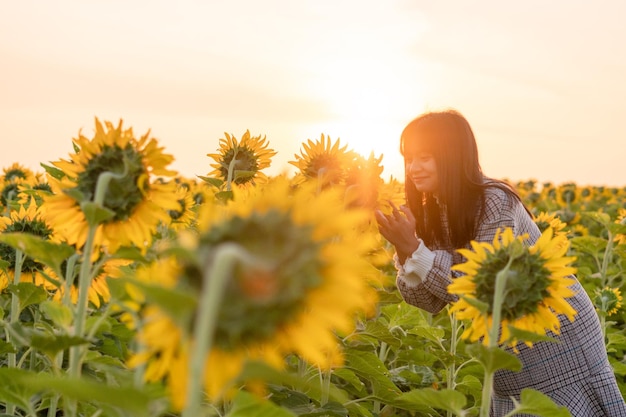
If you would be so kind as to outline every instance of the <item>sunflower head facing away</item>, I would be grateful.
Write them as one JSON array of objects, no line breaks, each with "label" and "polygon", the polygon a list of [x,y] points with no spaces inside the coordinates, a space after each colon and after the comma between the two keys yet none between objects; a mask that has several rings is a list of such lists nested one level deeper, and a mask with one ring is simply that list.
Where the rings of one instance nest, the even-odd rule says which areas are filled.
[{"label": "sunflower head facing away", "polygon": [[251,136],[248,129],[239,142],[236,137],[225,133],[225,139],[220,139],[219,153],[211,154],[206,154],[216,162],[210,165],[215,169],[207,175],[216,177],[229,184],[234,183],[239,185],[258,182],[258,180],[266,181],[267,177],[261,170],[270,166],[272,158],[277,152],[267,146],[269,145],[265,137],[257,136]]},{"label": "sunflower head facing away", "polygon": [[[19,209],[10,211],[9,215],[5,217],[0,217],[0,233],[24,233],[38,237],[48,241],[58,242],[58,237],[54,229],[44,214],[43,208],[32,202],[22,205],[21,204]],[[57,288],[51,282],[45,279],[44,272],[45,269],[47,274],[57,278],[52,271],[48,271],[43,264],[27,256],[24,256],[20,271],[20,281],[25,282],[31,282],[49,289]],[[8,262],[8,269],[0,269],[0,290],[5,289],[8,285],[12,283],[16,272],[16,250],[12,247],[4,243],[0,243],[0,259]]]},{"label": "sunflower head facing away", "polygon": [[159,222],[168,222],[167,209],[176,209],[175,184],[155,180],[155,176],[168,177],[176,174],[167,168],[173,157],[162,152],[155,139],[149,138],[149,132],[139,139],[134,138],[132,129],[122,129],[122,120],[116,128],[109,121],[103,126],[96,118],[96,133],[91,140],[81,134],[74,141],[75,153],[70,155],[70,160],[60,160],[52,164],[64,174],[58,178],[49,174],[49,182],[55,194],[45,199],[52,220],[69,243],[80,247],[84,244],[89,226],[81,205],[94,199],[99,178],[103,173],[112,173],[115,177],[109,182],[102,204],[113,216],[102,222],[96,235],[96,245],[105,245],[112,254],[122,245],[134,245],[143,249],[150,241]]},{"label": "sunflower head facing away", "polygon": [[597,289],[594,299],[594,303],[597,309],[600,313],[605,315],[610,316],[617,313],[621,309],[622,305],[623,298],[621,292],[619,288],[606,287],[602,289]]},{"label": "sunflower head facing away", "polygon": [[[293,187],[285,177],[277,177],[262,186],[234,189],[233,200],[226,205],[206,202],[200,211],[198,234],[186,245],[193,255],[177,262],[165,259],[146,276],[171,288],[187,288],[193,295],[202,292],[207,272],[217,261],[215,255],[225,245],[236,247],[240,254],[228,276],[225,291],[220,303],[213,347],[207,354],[204,385],[209,398],[218,398],[230,389],[246,360],[260,360],[276,367],[282,367],[284,354],[295,353],[310,363],[326,369],[339,364],[341,354],[335,332],[347,332],[351,330],[359,313],[370,312],[375,304],[375,290],[370,284],[377,276],[376,270],[368,260],[368,254],[376,246],[375,233],[356,233],[367,217],[367,212],[343,208],[341,192],[331,189],[317,194],[311,186]],[[133,364],[146,362],[152,378],[165,378],[172,393],[184,393],[188,359],[184,342],[177,347],[163,345],[162,333],[152,335],[145,329],[142,342],[148,349],[133,360]],[[155,329],[173,326],[173,320],[162,313],[157,305],[152,311]],[[178,338],[194,339],[189,326],[178,327]],[[172,364],[184,364],[178,368]],[[174,398],[176,404],[182,400]]]},{"label": "sunflower head facing away", "polygon": [[549,331],[558,334],[560,330],[559,314],[563,314],[573,321],[576,312],[566,299],[576,294],[570,287],[575,281],[571,276],[576,270],[569,265],[575,258],[565,256],[570,244],[564,234],[555,235],[552,228],[546,229],[534,245],[529,247],[523,244],[526,236],[515,237],[511,229],[507,228],[503,231],[499,230],[492,243],[471,241],[472,250],[460,248],[459,252],[468,260],[464,263],[456,265],[452,268],[466,274],[456,279],[448,286],[448,291],[459,296],[459,300],[452,305],[450,312],[456,312],[458,318],[472,321],[462,336],[473,342],[482,338],[484,344],[489,345],[489,330],[492,325],[496,274],[508,268],[501,310],[501,333],[498,343],[514,346],[518,341],[511,334],[511,328],[542,335]]},{"label": "sunflower head facing away", "polygon": [[300,155],[295,154],[296,161],[289,161],[289,164],[294,165],[299,171],[296,175],[295,181],[302,182],[309,180],[319,181],[322,186],[344,184],[347,176],[347,169],[354,164],[354,161],[357,156],[355,152],[347,149],[347,144],[341,147],[339,138],[332,144],[330,137],[326,136],[322,134],[320,139],[315,141],[310,139],[302,145],[303,149]]}]

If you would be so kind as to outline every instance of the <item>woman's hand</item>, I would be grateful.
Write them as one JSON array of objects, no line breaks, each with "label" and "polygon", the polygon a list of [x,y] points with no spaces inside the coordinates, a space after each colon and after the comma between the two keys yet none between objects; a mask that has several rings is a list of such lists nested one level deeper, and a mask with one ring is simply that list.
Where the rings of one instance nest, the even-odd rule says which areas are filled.
[{"label": "woman's hand", "polygon": [[412,213],[408,207],[403,205],[398,208],[394,203],[390,201],[392,209],[392,213],[388,215],[379,210],[374,213],[378,224],[380,233],[395,247],[399,260],[402,264],[419,246],[419,241],[415,234],[416,226],[416,222]]}]

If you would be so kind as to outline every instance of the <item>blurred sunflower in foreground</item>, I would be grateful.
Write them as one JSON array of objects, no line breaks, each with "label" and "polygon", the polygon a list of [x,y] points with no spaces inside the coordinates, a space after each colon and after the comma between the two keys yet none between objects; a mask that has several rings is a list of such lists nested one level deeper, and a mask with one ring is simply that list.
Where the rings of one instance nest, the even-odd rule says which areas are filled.
[{"label": "blurred sunflower in foreground", "polygon": [[227,188],[230,189],[230,184],[234,183],[240,185],[249,183],[254,184],[259,181],[263,182],[267,180],[267,177],[261,170],[270,166],[272,158],[277,152],[267,146],[269,145],[265,137],[251,135],[248,129],[239,142],[236,137],[225,133],[226,139],[220,139],[219,153],[211,154],[213,153],[206,154],[216,162],[210,165],[215,169],[206,175],[215,177],[223,181],[227,184]]},{"label": "blurred sunflower in foreground", "polygon": [[[341,192],[331,189],[316,193],[311,184],[295,187],[283,176],[273,178],[263,186],[234,189],[233,199],[226,206],[211,201],[204,204],[199,219],[199,232],[191,237],[184,235],[186,256],[162,257],[160,261],[137,271],[137,279],[174,291],[182,291],[197,300],[207,281],[215,278],[208,271],[221,260],[215,256],[225,245],[236,248],[241,255],[234,262],[226,277],[226,285],[219,304],[213,345],[206,354],[206,365],[204,369],[204,390],[210,399],[217,400],[230,393],[246,361],[263,361],[277,368],[283,367],[285,354],[295,353],[311,364],[327,369],[341,364],[341,348],[335,332],[351,332],[360,313],[372,314],[376,305],[376,291],[371,284],[378,276],[378,272],[367,260],[368,254],[377,244],[373,233],[356,233],[369,216],[364,211],[344,208]],[[186,400],[190,350],[194,345],[194,336],[191,331],[191,319],[183,321],[147,295],[143,316],[144,326],[138,334],[139,345],[144,347],[129,362],[130,367],[146,363],[146,378],[150,380],[166,380],[175,409],[182,409]]]},{"label": "blurred sunflower in foreground", "polygon": [[[456,265],[452,268],[466,274],[456,279],[448,286],[448,292],[459,295],[459,300],[452,305],[450,312],[457,312],[457,318],[468,320],[470,324],[463,333],[463,337],[473,342],[482,339],[483,344],[489,345],[489,334],[493,321],[494,297],[496,274],[508,267],[508,275],[503,295],[501,314],[501,334],[498,343],[515,346],[519,340],[511,336],[511,327],[543,336],[548,330],[558,335],[560,330],[559,314],[564,314],[573,322],[576,312],[566,299],[576,294],[568,287],[575,282],[570,276],[576,269],[568,265],[576,258],[565,256],[569,246],[569,242],[564,234],[555,234],[552,228],[546,229],[534,245],[528,247],[523,243],[527,236],[514,236],[511,228],[496,233],[492,243],[471,241],[472,250],[460,248],[459,252],[468,260],[464,263]],[[482,311],[481,305],[486,307],[486,311]],[[531,342],[525,341],[531,347]]]},{"label": "blurred sunflower in foreground", "polygon": [[173,161],[173,157],[164,153],[155,139],[149,137],[149,132],[139,139],[134,138],[132,129],[122,129],[122,120],[115,128],[109,121],[103,126],[96,118],[94,138],[89,139],[81,134],[73,141],[76,152],[70,155],[70,160],[60,160],[52,163],[58,170],[54,171],[48,170],[50,184],[55,193],[44,199],[50,219],[69,244],[74,244],[80,249],[85,243],[89,227],[89,223],[83,210],[84,204],[94,200],[99,177],[107,171],[116,175],[108,184],[102,205],[113,215],[98,226],[95,238],[95,246],[106,246],[109,253],[114,253],[120,246],[134,245],[143,250],[150,243],[159,222],[169,223],[169,217],[166,210],[178,210],[176,199],[176,186],[173,182],[155,181],[156,176],[172,177],[176,173],[167,169],[167,165]]}]

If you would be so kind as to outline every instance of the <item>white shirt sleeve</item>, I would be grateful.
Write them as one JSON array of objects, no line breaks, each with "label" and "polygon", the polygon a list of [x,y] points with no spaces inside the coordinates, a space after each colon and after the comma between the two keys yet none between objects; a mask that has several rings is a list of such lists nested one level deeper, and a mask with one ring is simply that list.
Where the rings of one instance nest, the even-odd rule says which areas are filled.
[{"label": "white shirt sleeve", "polygon": [[398,271],[397,275],[397,279],[401,280],[409,287],[415,287],[425,280],[426,276],[433,266],[435,258],[435,253],[429,249],[421,242],[418,248],[410,257],[406,259],[403,265],[398,260],[397,253],[394,257],[394,262],[395,266]]}]

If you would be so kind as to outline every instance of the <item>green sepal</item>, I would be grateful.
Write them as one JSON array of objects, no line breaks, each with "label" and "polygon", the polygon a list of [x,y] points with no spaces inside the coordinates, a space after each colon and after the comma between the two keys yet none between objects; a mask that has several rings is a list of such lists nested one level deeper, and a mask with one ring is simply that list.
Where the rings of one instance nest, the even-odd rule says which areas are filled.
[{"label": "green sepal", "polygon": [[80,204],[81,209],[85,215],[86,220],[89,226],[93,227],[105,222],[106,221],[111,219],[115,216],[115,212],[112,210],[90,201],[85,201]]},{"label": "green sepal", "polygon": [[216,178],[201,176],[196,176],[205,182],[215,187],[220,188],[224,183],[224,181],[218,178]]},{"label": "green sepal", "polygon": [[54,178],[58,180],[59,180],[66,176],[65,172],[62,170],[53,166],[47,165],[43,163],[40,163],[40,166],[50,175]]}]

